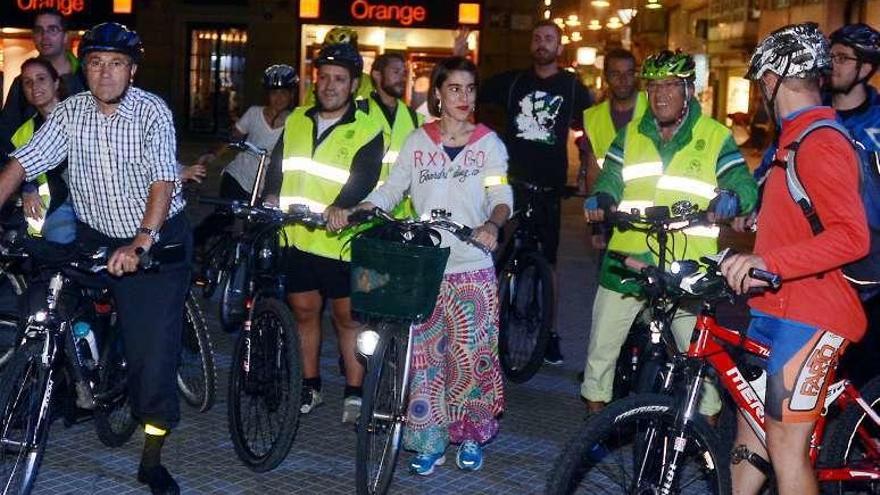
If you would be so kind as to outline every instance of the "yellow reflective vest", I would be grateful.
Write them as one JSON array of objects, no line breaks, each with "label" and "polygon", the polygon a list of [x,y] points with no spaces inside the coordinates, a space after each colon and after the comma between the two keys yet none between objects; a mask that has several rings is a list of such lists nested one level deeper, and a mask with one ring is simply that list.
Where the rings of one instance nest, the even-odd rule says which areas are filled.
[{"label": "yellow reflective vest", "polygon": [[[353,159],[359,150],[383,132],[375,120],[360,109],[355,109],[353,120],[336,124],[325,138],[316,145],[315,121],[306,113],[314,106],[302,106],[295,109],[287,118],[283,135],[282,183],[279,198],[281,208],[285,210],[292,204],[302,204],[317,212],[323,212],[336,198],[348,180]],[[300,225],[285,227],[286,238],[299,250],[327,258],[349,260],[350,252],[346,247],[352,231],[346,231],[342,234],[329,232],[322,229],[310,229]]]},{"label": "yellow reflective vest", "polygon": [[[603,167],[605,156],[617,133],[611,115],[610,99],[606,99],[603,103],[585,109],[583,114],[584,126],[599,167]],[[648,101],[645,93],[641,90],[637,95],[636,103],[631,121],[639,121],[648,107]]]},{"label": "yellow reflective vest", "polygon": [[[31,117],[20,126],[13,135],[10,140],[14,147],[17,149],[29,142],[36,130],[36,124],[35,117]],[[49,206],[51,198],[46,174],[41,174],[36,179],[38,186],[38,192],[42,200],[44,205]],[[36,220],[26,217],[29,234],[34,235],[40,234],[44,220]]]},{"label": "yellow reflective vest", "polygon": [[[638,128],[640,119],[631,121],[626,128],[622,174],[624,190],[617,210],[628,211],[636,209],[643,213],[645,208],[651,206],[671,206],[678,201],[687,200],[705,209],[716,194],[717,181],[716,166],[729,131],[726,127],[711,118],[701,115],[693,127],[691,141],[676,153],[665,168],[654,143],[650,138],[640,133]],[[717,252],[718,226],[698,226],[670,235],[668,249],[673,249],[666,259],[694,259]],[[624,231],[615,228],[607,249],[641,256],[657,263],[656,256],[650,255],[645,233],[630,230]],[[623,292],[632,292],[636,287],[631,284],[620,284],[619,277],[610,274],[601,278],[602,285],[611,288],[618,288]],[[610,258],[606,256],[602,263],[611,263]],[[607,267],[603,267],[603,275],[608,273]]]},{"label": "yellow reflective vest", "polygon": [[[389,122],[385,115],[382,105],[375,93],[369,99],[369,114],[382,126],[386,148],[382,163],[382,168],[379,180],[379,185],[386,180],[406,139],[412,132],[424,123],[424,117],[410,108],[402,101],[398,100],[395,112],[393,127]],[[397,218],[414,218],[416,214],[410,198],[406,197],[393,209],[392,214]]]}]

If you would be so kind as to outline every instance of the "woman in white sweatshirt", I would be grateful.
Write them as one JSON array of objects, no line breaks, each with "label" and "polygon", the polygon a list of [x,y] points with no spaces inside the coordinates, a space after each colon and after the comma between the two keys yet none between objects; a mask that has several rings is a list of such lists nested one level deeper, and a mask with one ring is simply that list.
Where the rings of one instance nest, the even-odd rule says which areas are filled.
[{"label": "woman in white sweatshirt", "polygon": [[[449,443],[460,444],[456,459],[459,469],[475,471],[483,464],[482,448],[498,431],[498,416],[504,409],[502,378],[498,360],[498,303],[496,279],[491,255],[442,231],[442,245],[451,247],[451,251],[435,309],[428,320],[414,329],[411,391],[404,447],[417,453],[410,466],[416,474],[427,475],[445,461],[445,451]],[[507,152],[500,138],[484,125],[472,123],[477,84],[477,67],[463,57],[453,57],[439,62],[432,73],[428,104],[431,114],[440,118],[416,130],[408,137],[386,182],[372,192],[358,208],[365,209],[375,206],[389,210],[408,193],[419,216],[439,207],[451,213],[452,219],[474,228],[474,239],[491,250],[496,249],[499,230],[509,217],[513,200],[507,181]],[[348,211],[328,211],[331,229],[346,225]]]}]

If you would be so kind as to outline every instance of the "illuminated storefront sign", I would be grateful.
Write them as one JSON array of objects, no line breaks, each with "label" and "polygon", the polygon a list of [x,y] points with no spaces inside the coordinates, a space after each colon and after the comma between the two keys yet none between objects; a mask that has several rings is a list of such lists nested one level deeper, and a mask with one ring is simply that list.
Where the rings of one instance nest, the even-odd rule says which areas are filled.
[{"label": "illuminated storefront sign", "polygon": [[331,0],[301,0],[299,13],[301,18],[312,23],[336,25],[363,25],[393,27],[414,27],[448,29],[453,29],[463,24],[479,25],[480,19],[481,2],[475,1],[470,2],[450,1],[441,2],[428,0],[348,0],[339,4],[333,1],[333,8],[329,8]]},{"label": "illuminated storefront sign", "polygon": [[76,29],[88,28],[95,24],[111,20],[131,24],[132,0],[0,0],[0,11],[4,14],[0,18],[0,27],[9,27],[28,28],[32,27],[34,14],[41,9],[50,8],[56,9],[64,15],[69,26]]}]

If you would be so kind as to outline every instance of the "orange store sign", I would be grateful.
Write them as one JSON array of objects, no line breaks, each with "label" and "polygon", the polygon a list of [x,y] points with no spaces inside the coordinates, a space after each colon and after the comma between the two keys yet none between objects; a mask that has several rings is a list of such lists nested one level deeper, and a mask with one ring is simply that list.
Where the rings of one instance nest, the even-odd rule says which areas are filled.
[{"label": "orange store sign", "polygon": [[372,4],[365,0],[355,0],[351,5],[350,10],[351,16],[355,19],[362,21],[371,20],[385,22],[394,21],[404,26],[409,26],[416,22],[424,22],[427,17],[427,10],[424,6]]},{"label": "orange store sign", "polygon": [[29,12],[35,11],[44,8],[54,8],[61,12],[65,16],[83,12],[85,9],[85,0],[16,0],[18,9],[22,11]]}]

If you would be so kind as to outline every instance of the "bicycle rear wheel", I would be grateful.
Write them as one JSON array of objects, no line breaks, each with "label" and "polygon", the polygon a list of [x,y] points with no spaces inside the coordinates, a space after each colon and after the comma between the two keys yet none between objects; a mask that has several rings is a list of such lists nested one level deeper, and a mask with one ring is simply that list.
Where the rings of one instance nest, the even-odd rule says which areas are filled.
[{"label": "bicycle rear wheel", "polygon": [[[670,473],[671,462],[682,442],[677,433],[676,422],[677,411],[672,397],[652,394],[630,396],[611,404],[605,409],[585,422],[576,435],[569,440],[548,480],[546,494],[605,493],[618,495],[622,493],[637,494],[669,493],[680,494],[727,494],[731,491],[728,453],[719,447],[717,438],[702,418],[694,418],[685,431],[683,437],[686,441],[677,459],[675,473]],[[662,486],[671,476],[671,486]]]},{"label": "bicycle rear wheel", "polygon": [[356,486],[358,495],[374,495],[386,493],[392,480],[401,444],[402,433],[407,414],[409,390],[409,336],[398,326],[382,323],[377,330],[381,339],[374,353],[368,361],[361,415],[358,422],[356,457]]},{"label": "bicycle rear wheel", "polygon": [[285,303],[276,299],[260,299],[255,305],[250,329],[242,332],[236,345],[230,372],[228,408],[228,417],[230,432],[236,454],[249,469],[258,472],[264,472],[275,468],[285,459],[295,439],[299,421],[302,383],[300,348],[293,317]]},{"label": "bicycle rear wheel", "polygon": [[520,257],[513,271],[503,270],[499,278],[500,323],[499,340],[499,353],[500,363],[507,378],[512,382],[521,383],[530,379],[540,368],[549,339],[553,316],[553,303],[554,299],[552,273],[549,263],[539,253],[530,253]]},{"label": "bicycle rear wheel", "polygon": [[214,361],[213,348],[203,313],[194,295],[190,292],[187,297],[184,309],[184,323],[182,337],[181,358],[177,378],[178,388],[186,403],[195,408],[200,412],[207,412],[214,404],[216,392],[216,371]]},{"label": "bicycle rear wheel", "polygon": [[[48,428],[51,415],[51,397],[45,399],[45,394],[51,394],[51,388],[47,387],[50,376],[49,370],[41,365],[41,345],[32,344],[21,348],[14,353],[0,377],[0,460],[0,493],[12,495],[30,493],[35,483],[48,438]],[[48,406],[41,412],[41,407],[44,403]]]},{"label": "bicycle rear wheel", "polygon": [[98,384],[94,387],[96,407],[94,413],[96,433],[100,441],[108,447],[119,447],[126,443],[132,436],[138,425],[138,421],[132,416],[127,389],[127,363],[123,353],[122,342],[115,328],[111,328],[107,334],[110,339],[103,352],[98,375]]}]

